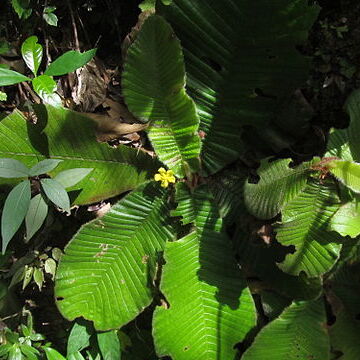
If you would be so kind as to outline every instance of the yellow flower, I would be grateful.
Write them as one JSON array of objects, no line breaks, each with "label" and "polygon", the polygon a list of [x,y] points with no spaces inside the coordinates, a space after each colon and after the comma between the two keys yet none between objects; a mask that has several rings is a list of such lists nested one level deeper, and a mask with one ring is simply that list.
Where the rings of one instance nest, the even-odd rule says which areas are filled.
[{"label": "yellow flower", "polygon": [[158,173],[156,175],[155,173],[154,180],[157,181],[161,181],[161,185],[162,187],[167,188],[170,182],[171,183],[175,183],[176,180],[172,170],[166,170],[162,167],[158,169]]}]

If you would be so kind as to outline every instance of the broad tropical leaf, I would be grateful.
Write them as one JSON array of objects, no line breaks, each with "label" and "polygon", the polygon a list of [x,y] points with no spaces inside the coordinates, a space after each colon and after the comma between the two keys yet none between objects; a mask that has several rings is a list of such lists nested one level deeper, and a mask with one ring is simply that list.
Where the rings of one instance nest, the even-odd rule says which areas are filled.
[{"label": "broad tropical leaf", "polygon": [[343,160],[360,162],[360,145],[358,140],[358,136],[360,132],[360,90],[355,90],[346,101],[345,108],[350,117],[350,126],[346,129],[341,129],[333,130],[330,135],[327,147],[327,152],[325,156],[335,156]]},{"label": "broad tropical leaf", "polygon": [[360,164],[351,161],[341,160],[332,160],[328,165],[330,173],[332,174],[340,181],[348,187],[354,192],[359,193],[360,191]]},{"label": "broad tropical leaf", "polygon": [[205,173],[213,174],[238,157],[243,148],[241,137],[242,127],[247,124],[264,128],[268,121],[276,116],[279,106],[306,78],[310,62],[294,48],[305,41],[309,30],[318,13],[317,6],[308,6],[308,1],[302,0],[253,1],[235,0],[210,1],[204,0],[173,0],[170,6],[159,6],[159,10],[172,25],[183,46],[188,79],[187,84],[190,96],[196,101],[201,121],[201,129],[205,134],[202,150],[202,163]]},{"label": "broad tropical leaf", "polygon": [[103,330],[118,328],[130,321],[148,306],[152,299],[152,282],[156,272],[156,261],[159,254],[165,248],[165,243],[173,238],[172,229],[168,215],[167,192],[156,184],[147,183],[128,195],[120,201],[102,218],[91,222],[83,226],[65,249],[65,254],[61,259],[57,273],[55,290],[58,306],[63,315],[71,320],[81,316],[88,320],[93,321],[96,329]]},{"label": "broad tropical leaf", "polygon": [[186,93],[185,88],[185,71],[180,43],[170,26],[160,16],[151,16],[144,23],[135,41],[128,50],[123,75],[123,91],[125,99],[130,111],[143,122],[152,121],[147,133],[160,160],[166,164],[178,176],[183,178],[188,171],[197,171],[199,167],[200,139],[197,133],[199,122],[194,103]]},{"label": "broad tropical leaf", "polygon": [[246,207],[251,214],[261,219],[270,219],[277,215],[285,205],[295,197],[306,186],[307,178],[309,174],[308,170],[310,167],[309,163],[305,163],[295,168],[289,168],[290,159],[281,159],[270,163],[269,160],[264,160],[259,168],[258,173],[260,180],[257,184],[253,184],[246,182],[244,188],[244,199]]},{"label": "broad tropical leaf", "polygon": [[[232,359],[235,354],[234,345],[243,339],[248,332],[255,324],[255,310],[253,301],[234,259],[230,242],[222,228],[222,222],[212,197],[205,186],[197,189],[193,195],[194,211],[196,215],[194,222],[194,231],[179,240],[167,244],[165,251],[166,264],[163,269],[161,289],[170,307],[158,307],[154,312],[153,332],[157,353],[161,356],[168,355],[177,360],[188,359],[208,360],[215,359]],[[183,199],[184,189],[184,184],[179,183],[178,187]],[[184,216],[187,217],[189,212],[185,211]]]},{"label": "broad tropical leaf", "polygon": [[2,246],[2,253],[4,253],[6,249],[8,244],[19,228],[23,221],[26,215],[30,202],[31,197],[30,180],[24,180],[13,188],[7,197],[2,211],[1,224]]},{"label": "broad tropical leaf", "polygon": [[[65,170],[77,168],[93,168],[91,175],[67,190],[73,190],[73,204],[84,204],[93,203],[119,194],[132,189],[152,177],[160,166],[159,162],[143,152],[124,146],[114,149],[105,144],[96,143],[95,126],[92,120],[78,113],[62,108],[56,108],[49,106],[39,106],[37,109],[38,121],[36,125],[29,124],[21,113],[16,111],[0,122],[0,158],[13,158],[21,161],[30,168],[45,158],[64,160],[49,175],[54,176]],[[1,179],[1,184],[9,181]]]},{"label": "broad tropical leaf", "polygon": [[332,268],[339,256],[341,245],[341,236],[334,232],[327,231],[331,218],[338,209],[340,205],[333,183],[321,184],[312,180],[303,191],[298,196],[288,203],[282,212],[282,223],[277,229],[277,239],[283,246],[295,246],[295,252],[287,255],[284,261],[278,265],[284,271],[293,275],[298,275],[302,270],[310,277],[315,277],[323,274]]},{"label": "broad tropical leaf", "polygon": [[353,200],[353,201],[345,204],[341,206],[331,219],[330,226],[330,230],[336,231],[343,236],[349,236],[355,238],[360,235],[360,205],[357,200]]},{"label": "broad tropical leaf", "polygon": [[281,314],[279,318],[274,320],[260,331],[251,347],[245,353],[241,359],[245,360],[275,360],[304,359],[329,360],[330,352],[330,348],[329,339],[325,327],[326,321],[324,305],[322,299],[321,300],[294,303]]}]

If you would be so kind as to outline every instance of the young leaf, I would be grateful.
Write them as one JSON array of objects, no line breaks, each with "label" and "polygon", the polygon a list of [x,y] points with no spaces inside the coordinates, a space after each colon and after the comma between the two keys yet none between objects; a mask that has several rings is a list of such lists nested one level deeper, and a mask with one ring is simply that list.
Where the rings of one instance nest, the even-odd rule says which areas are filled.
[{"label": "young leaf", "polygon": [[46,6],[44,9],[43,13],[43,17],[44,19],[47,23],[48,24],[52,26],[57,26],[58,20],[58,19],[55,13],[53,12],[57,9],[56,8],[55,6]]},{"label": "young leaf", "polygon": [[71,330],[68,338],[67,349],[67,357],[76,352],[81,351],[90,345],[90,338],[94,332],[93,328],[91,323],[83,320],[79,318],[74,324]]},{"label": "young leaf", "polygon": [[107,330],[117,328],[127,323],[133,319],[151,303],[153,296],[152,286],[157,267],[157,260],[159,253],[163,251],[166,242],[174,238],[173,229],[169,217],[168,192],[156,184],[148,183],[139,187],[121,200],[103,217],[84,225],[67,246],[59,264],[56,276],[55,289],[58,307],[63,315],[70,320],[81,316],[88,320],[93,321],[96,330]]},{"label": "young leaf", "polygon": [[289,168],[290,159],[283,159],[271,162],[267,159],[261,162],[261,165],[257,172],[260,177],[260,181],[256,184],[245,183],[244,190],[244,199],[246,207],[251,214],[261,219],[270,219],[277,215],[285,205],[295,197],[306,185],[308,175],[309,163],[306,163],[295,168]]},{"label": "young leaf", "polygon": [[340,160],[333,160],[328,164],[329,170],[336,178],[348,187],[353,191],[360,194],[360,164],[355,162]]},{"label": "young leaf", "polygon": [[182,51],[180,43],[169,24],[160,16],[154,15],[146,19],[134,43],[129,47],[123,74],[123,91],[125,99],[130,111],[143,122],[153,121],[147,131],[150,139],[160,160],[168,166],[179,177],[183,177],[189,172],[195,172],[199,170],[199,158],[201,145],[200,138],[197,133],[199,122],[199,118],[193,101],[185,92],[185,70]]},{"label": "young leaf", "polygon": [[4,92],[0,91],[0,101],[6,101],[7,99],[7,94]]},{"label": "young leaf", "polygon": [[97,334],[97,338],[102,357],[105,360],[111,360],[115,359],[120,360],[121,358],[121,348],[119,339],[116,330],[111,330],[111,331],[100,333]]},{"label": "young leaf", "polygon": [[26,241],[28,242],[33,236],[40,228],[44,222],[46,218],[48,211],[48,206],[43,198],[42,194],[38,194],[31,199],[28,211],[25,218],[26,230]]},{"label": "young leaf", "polygon": [[42,45],[38,44],[38,38],[35,36],[31,36],[24,41],[21,47],[21,50],[22,56],[25,62],[29,69],[33,72],[34,76],[36,76],[40,65],[42,60],[43,53],[43,49]]},{"label": "young leaf", "polygon": [[54,259],[50,258],[46,259],[44,267],[45,272],[51,275],[53,280],[54,280],[55,275],[56,271],[56,263]]},{"label": "young leaf", "polygon": [[33,278],[39,289],[40,292],[44,281],[44,274],[42,269],[35,267],[34,269]]},{"label": "young leaf", "polygon": [[0,67],[0,86],[4,86],[11,85],[19,83],[26,81],[31,81],[31,79],[15,71],[10,70],[2,67]]},{"label": "young leaf", "polygon": [[325,327],[326,321],[324,305],[321,298],[315,301],[301,302],[294,303],[283,312],[278,319],[274,320],[263,328],[259,333],[251,346],[244,354],[242,358],[244,360],[283,360],[288,360],[291,353],[290,358],[297,359],[305,359],[328,360],[330,353],[330,347],[328,335]]},{"label": "young leaf", "polygon": [[39,176],[37,175],[45,174],[56,168],[59,163],[63,161],[64,160],[56,159],[46,159],[41,161],[35,165],[30,169],[30,176]]},{"label": "young leaf", "polygon": [[67,188],[73,186],[79,182],[87,176],[93,169],[94,168],[77,168],[73,169],[65,170],[57,174],[54,178],[54,180],[55,180],[61,184],[64,188]]},{"label": "young leaf", "polygon": [[34,270],[34,268],[33,266],[25,265],[24,270],[24,275],[22,287],[22,289],[23,291],[30,282],[32,278]]},{"label": "young leaf", "polygon": [[335,213],[330,222],[330,230],[336,231],[343,236],[349,236],[355,238],[360,235],[360,206],[359,202],[354,200],[354,201],[348,203],[341,206],[339,210]]},{"label": "young leaf", "polygon": [[17,14],[20,19],[27,19],[32,14],[32,10],[30,6],[30,0],[11,0],[11,3],[13,8]]},{"label": "young leaf", "polygon": [[54,203],[54,204],[68,213],[70,213],[70,200],[68,195],[66,191],[63,186],[56,181],[52,179],[41,179],[40,182],[42,186],[42,188],[44,192],[50,201]]},{"label": "young leaf", "polygon": [[97,49],[93,49],[82,53],[73,50],[66,52],[49,65],[45,72],[45,75],[54,76],[58,76],[66,74],[72,72],[88,63],[95,55]]},{"label": "young leaf", "polygon": [[43,346],[42,348],[45,352],[47,359],[48,360],[66,360],[66,358],[62,356],[59,352],[52,348],[51,347]]},{"label": "young leaf", "polygon": [[16,178],[27,177],[31,174],[29,174],[29,169],[21,162],[15,159],[9,158],[0,158],[0,177],[7,178]]},{"label": "young leaf", "polygon": [[30,203],[31,195],[31,189],[29,180],[25,180],[20,183],[13,188],[6,199],[2,213],[1,224],[2,246],[2,253],[4,253],[6,249],[9,242],[19,228],[25,217]]},{"label": "young leaf", "polygon": [[62,104],[60,96],[56,93],[55,92],[57,88],[57,84],[56,83],[50,76],[46,75],[41,75],[37,77],[36,77],[32,80],[33,86],[35,91],[45,103],[55,106],[61,106]]}]

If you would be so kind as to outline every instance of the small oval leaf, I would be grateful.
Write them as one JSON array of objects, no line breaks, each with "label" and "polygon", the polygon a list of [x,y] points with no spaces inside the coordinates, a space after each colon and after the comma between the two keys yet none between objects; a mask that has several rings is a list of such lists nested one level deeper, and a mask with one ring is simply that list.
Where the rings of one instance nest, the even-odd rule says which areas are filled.
[{"label": "small oval leaf", "polygon": [[55,106],[59,106],[62,104],[60,96],[57,94],[55,92],[57,88],[56,82],[49,76],[45,75],[41,75],[37,77],[36,77],[32,80],[33,86],[35,91],[45,103]]},{"label": "small oval leaf", "polygon": [[31,36],[24,41],[21,47],[21,50],[22,56],[25,62],[28,67],[33,73],[36,76],[38,70],[42,60],[43,53],[43,49],[42,45],[38,44],[38,38],[35,36]]},{"label": "small oval leaf", "polygon": [[21,162],[15,159],[9,158],[1,158],[0,161],[0,177],[7,178],[16,178],[25,177],[29,176],[29,169]]},{"label": "small oval leaf", "polygon": [[29,241],[33,236],[40,228],[44,222],[46,218],[48,211],[48,206],[43,198],[42,194],[38,194],[31,199],[28,211],[27,212],[25,220],[26,226],[26,241]]},{"label": "small oval leaf", "polygon": [[62,209],[70,213],[70,200],[68,195],[66,191],[62,185],[53,179],[41,179],[40,181],[43,189],[46,195],[49,199],[52,202],[57,206]]},{"label": "small oval leaf", "polygon": [[29,180],[25,180],[20,183],[13,188],[6,199],[3,210],[2,214],[1,223],[2,247],[2,252],[4,253],[6,249],[9,242],[19,228],[25,217],[28,209],[31,197],[31,189]]},{"label": "small oval leaf", "polygon": [[33,278],[39,289],[40,292],[42,287],[44,280],[44,275],[42,269],[36,268],[34,268]]},{"label": "small oval leaf", "polygon": [[73,50],[66,52],[49,65],[45,72],[46,75],[53,76],[58,76],[66,74],[72,72],[88,63],[95,55],[97,49],[93,49],[83,53]]},{"label": "small oval leaf", "polygon": [[52,170],[57,167],[58,164],[64,160],[54,159],[46,159],[41,161],[35,165],[30,169],[30,176],[36,176],[50,172]]},{"label": "small oval leaf", "polygon": [[31,81],[31,79],[15,71],[10,70],[2,67],[0,67],[0,86],[4,86],[11,85],[19,83],[26,81]]},{"label": "small oval leaf", "polygon": [[50,258],[48,258],[45,262],[45,267],[44,265],[45,272],[51,275],[53,280],[54,280],[54,278],[56,270],[56,263],[54,259]]},{"label": "small oval leaf", "polygon": [[89,174],[93,169],[94,168],[75,168],[73,169],[65,170],[61,172],[54,177],[54,181],[55,180],[61,184],[64,188],[67,188],[73,186],[79,182]]}]

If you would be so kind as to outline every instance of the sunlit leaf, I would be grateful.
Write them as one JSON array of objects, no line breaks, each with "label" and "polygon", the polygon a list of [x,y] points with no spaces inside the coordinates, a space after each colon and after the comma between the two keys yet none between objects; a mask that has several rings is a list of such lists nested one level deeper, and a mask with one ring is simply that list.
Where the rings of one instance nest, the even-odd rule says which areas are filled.
[{"label": "sunlit leaf", "polygon": [[359,193],[360,191],[360,164],[351,161],[339,160],[334,160],[328,163],[329,170],[336,178],[353,191]]},{"label": "sunlit leaf", "polygon": [[95,55],[97,49],[93,49],[82,53],[77,51],[71,50],[66,52],[52,62],[46,70],[44,75],[54,76],[58,76],[66,74],[72,72],[88,63]]},{"label": "sunlit leaf", "polygon": [[61,106],[62,102],[60,96],[55,92],[57,88],[57,84],[56,83],[50,76],[46,75],[41,75],[36,77],[32,80],[32,81],[34,89],[36,92],[44,102],[44,103],[55,106]]},{"label": "sunlit leaf", "polygon": [[341,206],[331,219],[330,225],[330,229],[336,231],[343,236],[349,236],[354,238],[360,235],[360,204],[357,199],[352,201]]},{"label": "sunlit leaf", "polygon": [[29,69],[33,72],[34,76],[36,76],[40,65],[42,60],[43,52],[43,47],[38,42],[38,38],[35,36],[31,36],[26,39],[23,43],[21,47],[21,53],[24,60]]},{"label": "sunlit leaf", "polygon": [[0,67],[0,86],[4,86],[11,85],[19,83],[26,81],[31,81],[31,79],[15,71],[10,70],[2,67]]},{"label": "sunlit leaf", "polygon": [[105,360],[115,360],[113,359],[120,360],[121,358],[121,348],[119,339],[116,330],[100,333],[97,334],[97,337],[98,343],[102,357]]}]

